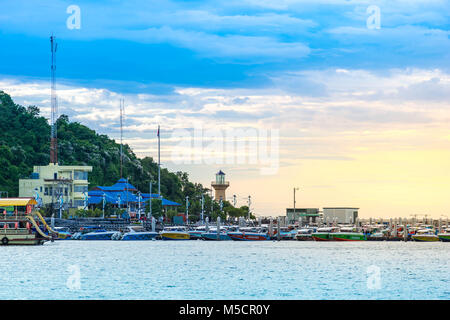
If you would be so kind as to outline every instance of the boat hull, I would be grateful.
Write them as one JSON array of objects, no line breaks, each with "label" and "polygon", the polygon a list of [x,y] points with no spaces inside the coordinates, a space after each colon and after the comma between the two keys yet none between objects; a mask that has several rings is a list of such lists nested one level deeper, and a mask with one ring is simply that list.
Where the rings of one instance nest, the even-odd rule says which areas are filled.
[{"label": "boat hull", "polygon": [[333,241],[332,237],[331,239],[330,237],[330,233],[313,233],[312,235],[312,239],[315,241]]},{"label": "boat hull", "polygon": [[80,240],[111,240],[112,235],[116,232],[91,232],[93,233],[88,233],[81,235]]},{"label": "boat hull", "polygon": [[[0,240],[2,240],[6,237],[7,241],[5,239],[5,243],[4,245],[40,245],[49,240],[41,238],[38,237],[37,238],[35,234],[30,234],[28,235],[0,235]],[[2,244],[3,246],[3,242],[0,242],[0,244]]]},{"label": "boat hull", "polygon": [[330,234],[330,238],[335,241],[365,241],[366,239],[365,235],[361,233],[341,233],[337,232],[339,233],[334,233]]},{"label": "boat hull", "polygon": [[164,240],[189,240],[190,238],[190,237],[189,233],[185,232],[161,232],[161,238]]},{"label": "boat hull", "polygon": [[204,232],[192,231],[189,232],[190,240],[195,240],[202,239],[202,236]]},{"label": "boat hull", "polygon": [[438,237],[440,241],[446,242],[450,242],[450,234],[438,234]]},{"label": "boat hull", "polygon": [[210,240],[214,241],[221,240],[223,241],[232,240],[230,236],[229,235],[224,233],[220,233],[219,238],[218,240],[217,237],[217,233],[205,233],[203,234],[202,235],[202,239],[205,240]]},{"label": "boat hull", "polygon": [[299,241],[312,241],[315,239],[313,239],[311,234],[297,234],[295,237],[296,240]]},{"label": "boat hull", "polygon": [[142,241],[151,240],[155,239],[158,235],[158,233],[156,232],[132,232],[128,233],[125,233],[121,239],[123,241]]},{"label": "boat hull", "polygon": [[270,240],[269,236],[267,234],[257,233],[247,233],[235,232],[231,232],[233,233],[228,233],[228,235],[232,240],[237,241],[263,241]]},{"label": "boat hull", "polygon": [[412,238],[414,241],[421,242],[434,242],[439,241],[439,237],[436,235],[413,235]]}]

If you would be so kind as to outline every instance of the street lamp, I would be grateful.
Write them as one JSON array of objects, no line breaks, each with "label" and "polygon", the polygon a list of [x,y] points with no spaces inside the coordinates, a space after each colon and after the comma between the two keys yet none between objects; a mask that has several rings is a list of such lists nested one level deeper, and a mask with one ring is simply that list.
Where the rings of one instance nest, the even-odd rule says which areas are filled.
[{"label": "street lamp", "polygon": [[293,216],[295,221],[296,209],[296,197],[295,199],[296,190],[300,190],[299,189],[298,187],[294,187],[293,190]]}]

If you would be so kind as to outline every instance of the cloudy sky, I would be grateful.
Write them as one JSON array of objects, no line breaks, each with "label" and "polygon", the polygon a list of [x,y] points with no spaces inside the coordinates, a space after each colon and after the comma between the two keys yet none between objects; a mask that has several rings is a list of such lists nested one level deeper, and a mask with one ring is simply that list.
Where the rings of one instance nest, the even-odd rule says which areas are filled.
[{"label": "cloudy sky", "polygon": [[[450,189],[450,2],[437,0],[379,1],[309,0],[170,1],[156,0],[104,1],[0,1],[0,89],[10,94],[19,104],[39,106],[45,116],[49,116],[50,98],[50,52],[49,37],[53,32],[58,42],[57,65],[59,112],[115,139],[119,138],[119,98],[125,98],[125,139],[139,156],[157,156],[156,127],[161,124],[162,161],[165,168],[190,172],[191,179],[208,185],[218,170],[222,168],[231,184],[227,196],[237,195],[238,204],[244,204],[246,196],[251,195],[253,211],[261,215],[281,215],[293,202],[293,188],[298,186],[297,207],[351,206],[360,208],[360,215],[367,217],[408,217],[413,214],[435,216],[450,215],[448,196]],[[71,4],[80,8],[80,19],[72,19]],[[379,29],[373,22],[379,8]],[[239,142],[246,143],[247,148],[238,149]]]}]

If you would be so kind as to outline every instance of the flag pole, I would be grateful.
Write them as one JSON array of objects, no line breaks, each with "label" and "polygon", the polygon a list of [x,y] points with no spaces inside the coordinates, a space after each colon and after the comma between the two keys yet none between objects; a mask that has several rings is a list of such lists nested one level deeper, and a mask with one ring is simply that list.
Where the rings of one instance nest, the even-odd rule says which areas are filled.
[{"label": "flag pole", "polygon": [[159,198],[161,198],[160,183],[160,127],[158,124],[158,134],[157,132],[158,138],[158,192]]}]

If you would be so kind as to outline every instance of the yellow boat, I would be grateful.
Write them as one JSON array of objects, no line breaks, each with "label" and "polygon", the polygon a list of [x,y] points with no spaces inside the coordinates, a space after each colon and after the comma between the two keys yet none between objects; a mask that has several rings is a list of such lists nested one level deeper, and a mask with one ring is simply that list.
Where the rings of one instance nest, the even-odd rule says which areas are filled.
[{"label": "yellow boat", "polygon": [[160,235],[163,240],[188,240],[190,239],[190,235],[185,227],[166,227],[162,232],[161,230]]},{"label": "yellow boat", "polygon": [[439,241],[439,237],[435,234],[434,230],[430,229],[420,229],[415,232],[417,233],[411,236],[413,237],[411,237],[414,241],[423,242],[434,242]]}]

